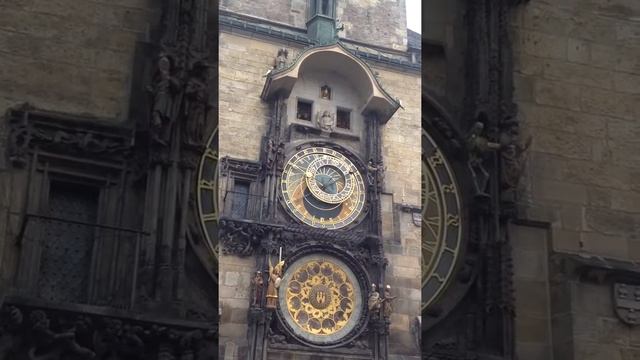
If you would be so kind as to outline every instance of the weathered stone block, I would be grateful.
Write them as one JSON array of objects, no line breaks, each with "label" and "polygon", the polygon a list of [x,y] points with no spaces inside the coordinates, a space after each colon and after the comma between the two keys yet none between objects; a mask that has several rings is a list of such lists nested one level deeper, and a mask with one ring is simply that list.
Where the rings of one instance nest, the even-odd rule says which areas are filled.
[{"label": "weathered stone block", "polygon": [[527,54],[545,58],[558,59],[567,60],[567,38],[565,37],[554,36],[531,31],[523,31],[522,43],[521,45],[524,53]]},{"label": "weathered stone block", "polygon": [[581,89],[579,86],[560,82],[555,82],[544,80],[537,80],[534,85],[534,98],[537,104],[550,105],[565,109],[576,110],[580,110],[582,101],[581,94]]},{"label": "weathered stone block", "polygon": [[568,60],[572,62],[583,64],[587,64],[591,61],[590,50],[590,46],[589,42],[583,40],[575,39],[568,39]]}]

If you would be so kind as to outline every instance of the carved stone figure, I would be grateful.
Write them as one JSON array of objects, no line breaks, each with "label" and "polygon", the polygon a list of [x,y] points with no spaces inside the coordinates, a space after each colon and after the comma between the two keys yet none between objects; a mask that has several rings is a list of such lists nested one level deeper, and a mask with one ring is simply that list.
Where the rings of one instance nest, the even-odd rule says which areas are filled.
[{"label": "carved stone figure", "polygon": [[368,303],[368,307],[370,312],[374,314],[376,314],[380,311],[383,300],[380,295],[375,284],[371,284],[371,292],[369,296]]},{"label": "carved stone figure", "polygon": [[274,67],[277,71],[286,67],[286,65],[288,57],[288,50],[285,48],[280,48],[274,62]]},{"label": "carved stone figure", "polygon": [[179,81],[172,75],[173,67],[171,58],[166,53],[161,53],[157,62],[157,70],[154,79],[153,84],[149,89],[153,96],[153,103],[151,119],[151,127],[154,140],[162,144],[166,144],[169,139],[169,130],[171,122],[174,116],[174,95],[179,86]]},{"label": "carved stone figure", "polygon": [[259,306],[260,304],[260,300],[262,296],[262,292],[264,285],[264,281],[263,276],[261,271],[257,271],[255,275],[253,280],[254,292],[253,306]]},{"label": "carved stone figure", "polygon": [[284,260],[279,261],[275,266],[271,266],[271,261],[269,258],[269,278],[266,297],[266,307],[269,309],[276,309],[278,300],[278,289],[281,279],[282,273],[283,275]]},{"label": "carved stone figure", "polygon": [[334,126],[335,124],[335,120],[333,114],[332,114],[327,110],[326,110],[321,113],[319,112],[317,116],[317,122],[318,126],[321,130],[329,132],[333,131]]},{"label": "carved stone figure", "polygon": [[185,133],[185,139],[187,143],[194,144],[200,144],[202,141],[202,135],[206,120],[207,113],[209,109],[207,85],[208,73],[208,67],[204,64],[199,62],[194,65],[186,85],[185,92],[185,108],[184,108],[186,120]]},{"label": "carved stone figure", "polygon": [[524,144],[520,144],[520,135],[518,125],[515,121],[511,120],[506,122],[507,128],[501,133],[500,142],[501,152],[500,154],[502,162],[501,183],[504,197],[505,192],[511,192],[515,190],[518,184],[526,163],[526,157],[527,151],[531,144],[531,137],[528,137]]},{"label": "carved stone figure", "polygon": [[391,289],[390,285],[387,285],[384,291],[383,308],[383,313],[385,318],[390,318],[390,317],[393,312],[393,308],[392,303],[396,296],[391,296]]}]

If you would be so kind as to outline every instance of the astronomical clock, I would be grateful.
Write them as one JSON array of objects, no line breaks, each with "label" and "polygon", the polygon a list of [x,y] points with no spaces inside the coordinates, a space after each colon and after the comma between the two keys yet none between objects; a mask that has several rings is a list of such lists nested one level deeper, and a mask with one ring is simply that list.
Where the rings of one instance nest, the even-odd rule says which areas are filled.
[{"label": "astronomical clock", "polygon": [[218,227],[217,223],[219,214],[218,207],[218,128],[214,129],[207,142],[206,148],[201,158],[197,174],[197,199],[200,223],[208,246],[217,259],[218,253]]},{"label": "astronomical clock", "polygon": [[461,212],[461,198],[459,187],[450,164],[445,155],[427,131],[423,129],[422,136],[422,277],[422,307],[423,311],[433,304],[446,289],[454,272],[461,251],[462,225],[465,220]]},{"label": "astronomical clock", "polygon": [[[386,287],[387,262],[382,241],[381,197],[384,167],[381,144],[381,130],[401,105],[381,87],[370,67],[338,42],[306,48],[293,60],[289,59],[287,49],[278,50],[273,69],[266,77],[262,98],[272,110],[263,139],[259,162],[245,161],[221,157],[221,207],[220,236],[222,255],[253,257],[256,265],[252,281],[248,329],[249,359],[268,359],[270,354],[302,354],[350,359],[387,359],[389,352],[389,331],[394,295]],[[203,227],[207,227],[206,216],[217,208],[207,192],[209,180],[201,178],[200,206],[204,216]],[[206,173],[209,159],[205,156],[200,173]]]},{"label": "astronomical clock", "polygon": [[362,175],[355,165],[344,155],[338,151],[324,147],[311,147],[298,152],[291,157],[286,164],[282,175],[281,186],[282,198],[288,210],[298,219],[309,226],[325,229],[340,229],[353,223],[361,214],[364,207],[366,189]]}]

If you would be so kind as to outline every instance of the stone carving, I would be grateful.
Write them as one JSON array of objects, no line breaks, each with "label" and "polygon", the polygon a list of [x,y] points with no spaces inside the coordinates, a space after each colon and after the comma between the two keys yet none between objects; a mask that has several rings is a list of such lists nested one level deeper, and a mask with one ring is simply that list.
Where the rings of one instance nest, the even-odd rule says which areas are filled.
[{"label": "stone carving", "polygon": [[371,313],[375,315],[378,314],[381,308],[383,301],[383,300],[380,295],[375,284],[371,284],[371,292],[369,296],[368,303],[368,308]]},{"label": "stone carving", "polygon": [[328,132],[332,132],[334,128],[335,124],[335,119],[334,115],[327,110],[326,110],[322,112],[318,112],[317,117],[317,126],[322,130]]},{"label": "stone carving", "polygon": [[185,88],[185,100],[184,113],[186,124],[185,139],[187,143],[197,145],[201,144],[203,139],[202,134],[206,123],[207,113],[211,107],[208,102],[208,91],[207,84],[208,80],[209,66],[201,62],[196,62],[192,69]]},{"label": "stone carving", "polygon": [[[119,135],[115,132],[102,132],[95,129],[82,128],[59,118],[57,114],[37,110],[26,104],[7,112],[10,130],[8,151],[9,158],[15,166],[25,165],[28,152],[36,147],[44,151],[71,153],[104,157],[111,157],[124,154],[127,150],[131,149],[131,139],[127,136]],[[70,129],[70,124],[76,129]]]},{"label": "stone carving", "polygon": [[254,306],[260,306],[262,295],[264,284],[264,279],[261,271],[256,271],[255,275],[252,281],[254,289],[253,307]]},{"label": "stone carving", "polygon": [[219,239],[222,246],[223,254],[232,255],[247,256],[252,254],[256,246],[260,243],[260,239],[265,235],[267,229],[261,227],[255,224],[238,221],[234,221],[225,219],[220,219],[220,226]]},{"label": "stone carving", "polygon": [[393,312],[393,307],[392,303],[396,296],[392,296],[391,293],[391,289],[390,285],[387,285],[384,291],[383,308],[383,313],[385,318],[390,318],[390,317]]},{"label": "stone carving", "polygon": [[167,54],[163,52],[159,54],[156,65],[157,69],[154,78],[153,83],[148,89],[152,95],[151,129],[153,138],[156,142],[166,145],[169,140],[171,123],[175,116],[175,96],[180,87],[180,82],[174,74],[175,70],[174,60]]},{"label": "stone carving", "polygon": [[377,182],[378,188],[380,189],[383,187],[384,175],[386,168],[381,160],[376,163],[373,159],[369,159],[367,166],[367,178],[369,185],[373,185]]},{"label": "stone carving", "polygon": [[274,67],[276,70],[280,70],[285,68],[287,64],[288,56],[288,51],[286,48],[283,48],[279,49],[276,57],[274,61]]},{"label": "stone carving", "polygon": [[273,267],[269,258],[269,278],[266,297],[266,309],[276,309],[278,301],[278,290],[283,272],[284,262],[285,261],[281,260]]},{"label": "stone carving", "polygon": [[522,145],[521,141],[518,123],[513,118],[505,122],[505,126],[500,136],[500,149],[501,147],[500,157],[502,162],[501,175],[502,200],[515,201],[515,191],[518,185],[526,164],[527,152],[531,144],[532,138],[528,137],[526,141]]},{"label": "stone carving", "polygon": [[208,346],[217,331],[213,329],[208,330],[180,328],[159,324],[152,324],[100,316],[40,309],[28,310],[28,316],[23,315],[26,310],[17,304],[3,307],[0,313],[0,359],[46,360],[63,359],[81,359],[140,360],[144,359],[207,360],[216,358],[218,346]]},{"label": "stone carving", "polygon": [[613,287],[615,312],[619,319],[626,324],[633,326],[637,326],[640,322],[640,286],[636,285],[631,285],[623,283],[615,283]]}]

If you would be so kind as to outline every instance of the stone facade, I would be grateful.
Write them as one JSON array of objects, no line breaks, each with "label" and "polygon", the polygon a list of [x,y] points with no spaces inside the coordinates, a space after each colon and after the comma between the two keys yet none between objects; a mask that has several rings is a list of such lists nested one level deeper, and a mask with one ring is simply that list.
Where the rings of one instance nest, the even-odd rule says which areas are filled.
[{"label": "stone facade", "polygon": [[640,329],[623,324],[614,314],[612,288],[615,276],[587,277],[553,264],[569,261],[557,259],[565,254],[576,254],[586,258],[600,257],[623,263],[640,260],[640,190],[638,184],[640,144],[637,136],[640,132],[640,7],[638,1],[555,1],[533,0],[513,11],[511,21],[513,28],[515,95],[519,110],[518,117],[526,135],[533,139],[520,198],[520,217],[524,223],[546,225],[548,229],[521,225],[514,231],[518,348],[520,359],[554,358],[559,359],[634,359],[640,351],[633,339],[640,334]]},{"label": "stone facade", "polygon": [[[389,340],[391,359],[417,359],[416,329],[415,322],[420,312],[420,227],[414,224],[412,209],[420,208],[420,117],[421,99],[420,95],[421,79],[418,71],[374,61],[367,62],[386,91],[401,100],[402,106],[382,128],[381,138],[383,162],[386,168],[382,193],[382,230],[385,253],[389,262],[385,281],[393,287],[393,294],[397,295],[391,320]],[[265,37],[244,36],[238,31],[223,29],[219,37],[219,57],[220,155],[259,163],[263,148],[260,140],[268,129],[273,110],[260,96],[268,71],[273,69],[275,57],[279,48],[286,47],[289,52],[289,62],[304,50],[306,45]],[[258,266],[255,258],[222,255],[219,266],[221,319],[220,328],[220,355],[226,359],[246,358],[249,309],[251,302],[251,281]],[[401,48],[406,45],[406,29],[404,23],[404,1],[369,3],[370,9],[357,7],[355,2],[339,2],[337,17],[346,24],[348,40],[358,40],[369,44]],[[306,2],[275,2],[264,12],[252,2],[230,1],[221,3],[221,9],[262,17],[303,28],[306,17]],[[403,15],[392,19],[399,24],[387,26],[391,18],[386,15],[389,11]],[[410,59],[407,53],[392,52],[385,56]],[[222,199],[227,190],[228,181],[223,179],[220,186]],[[370,26],[380,27],[380,32],[371,31]],[[396,31],[398,35],[382,32],[386,25],[385,31]],[[365,21],[365,9],[372,17]],[[296,359],[308,358],[301,354]]]},{"label": "stone facade", "polygon": [[[397,50],[406,51],[407,47],[407,38],[405,0],[349,0],[337,2],[336,13],[339,24],[344,24],[344,29],[338,35],[342,38],[354,40],[368,44],[375,45]],[[273,0],[263,3],[245,0],[222,0],[220,4],[221,9],[262,18],[304,29],[308,18],[308,12],[309,0],[295,0],[291,1]]]},{"label": "stone facade", "polygon": [[[149,40],[151,28],[158,21],[161,8],[146,1],[111,1],[91,3],[78,3],[74,1],[12,1],[0,3],[0,66],[2,70],[0,92],[0,111],[3,115],[8,108],[27,102],[32,106],[50,111],[93,117],[119,124],[128,118],[136,42]],[[5,239],[14,239],[17,229],[7,223],[9,211],[19,211],[21,206],[19,178],[23,175],[9,173],[6,154],[8,135],[7,123],[3,120],[0,124],[0,181],[3,197],[0,197],[0,290],[7,283],[14,272],[13,263],[17,257]]]},{"label": "stone facade", "polygon": [[[176,48],[176,41],[163,41],[163,46],[186,62],[180,81],[163,100],[178,92],[191,102],[178,115],[166,114],[165,123],[179,123],[167,132],[174,134],[203,113],[195,114],[194,90],[185,91],[184,84],[194,87],[194,56],[207,57],[207,46],[198,46],[207,28],[207,1],[193,0],[188,9],[177,2],[157,2],[142,0],[88,1],[0,1],[0,205],[0,359],[58,358],[164,359],[175,356],[194,359],[211,359],[217,356],[217,283],[213,274],[215,263],[211,249],[206,250],[196,216],[188,201],[193,192],[191,176],[205,145],[192,141],[188,156],[183,139],[173,135],[172,144],[183,151],[175,163],[161,169],[162,146],[150,145],[149,123],[152,92],[158,104],[159,86],[151,80],[156,68],[160,38],[171,38],[171,29],[180,26],[189,33],[180,39],[192,52]],[[167,197],[175,200],[179,188],[183,201],[159,201],[160,193],[152,194],[151,184],[174,193]],[[199,77],[199,94],[205,101],[196,105],[207,109],[207,76]],[[164,236],[158,236],[158,213],[165,217]],[[212,131],[214,117],[201,124],[203,134]],[[179,223],[176,213],[183,214],[182,225],[172,226]],[[166,176],[167,169],[173,167],[171,179]],[[157,171],[149,171],[152,162]],[[196,230],[187,234],[187,226]]]}]

